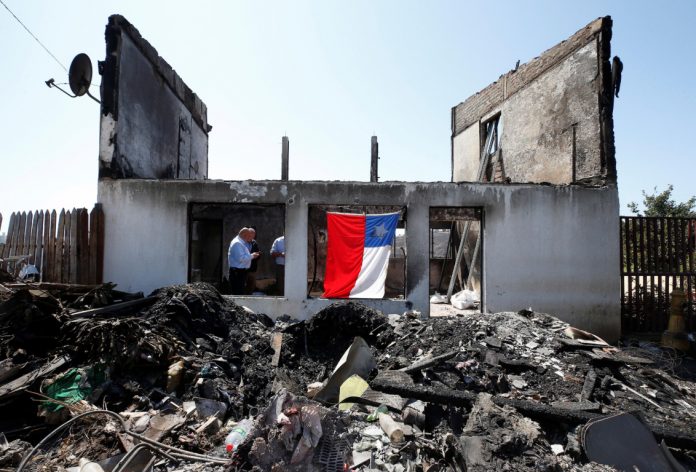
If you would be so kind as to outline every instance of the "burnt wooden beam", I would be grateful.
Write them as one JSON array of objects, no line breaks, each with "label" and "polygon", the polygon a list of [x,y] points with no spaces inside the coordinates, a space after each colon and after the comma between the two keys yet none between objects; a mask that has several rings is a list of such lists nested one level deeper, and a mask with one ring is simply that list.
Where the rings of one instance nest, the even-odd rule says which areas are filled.
[{"label": "burnt wooden beam", "polygon": [[[399,395],[403,397],[450,406],[471,407],[476,401],[479,396],[475,393],[445,388],[417,385],[410,385],[402,382],[397,383],[378,377],[370,383],[370,388],[387,393]],[[545,421],[562,422],[573,424],[583,424],[589,421],[605,417],[605,415],[586,411],[563,409],[531,401],[514,399],[497,396],[493,396],[491,400],[496,405],[502,407],[507,406],[515,409],[522,414],[531,418]],[[671,447],[696,450],[696,436],[664,424],[657,424],[646,421],[646,425],[655,436],[658,441],[663,439]]]}]

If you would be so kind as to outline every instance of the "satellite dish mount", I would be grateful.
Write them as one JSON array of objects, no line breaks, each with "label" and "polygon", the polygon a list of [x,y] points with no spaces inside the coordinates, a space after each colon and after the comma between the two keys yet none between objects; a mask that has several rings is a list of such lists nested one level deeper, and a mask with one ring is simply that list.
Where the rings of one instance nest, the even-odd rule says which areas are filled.
[{"label": "satellite dish mount", "polygon": [[57,85],[52,77],[44,83],[50,88],[55,87],[72,98],[75,98],[86,94],[95,101],[101,103],[97,98],[90,94],[89,89],[92,77],[92,66],[90,58],[84,53],[80,53],[72,60],[69,70],[69,86],[74,95],[72,95]]}]

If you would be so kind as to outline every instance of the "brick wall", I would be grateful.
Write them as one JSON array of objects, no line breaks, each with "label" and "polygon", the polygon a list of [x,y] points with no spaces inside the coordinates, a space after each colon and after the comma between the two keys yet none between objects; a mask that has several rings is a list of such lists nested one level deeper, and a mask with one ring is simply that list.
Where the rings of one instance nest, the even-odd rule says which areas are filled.
[{"label": "brick wall", "polygon": [[[511,71],[501,76],[498,80],[453,108],[452,131],[453,137],[492,111],[505,100],[517,92],[578,49],[599,37],[608,42],[611,36],[612,19],[608,16],[595,20],[569,38],[546,51],[536,58],[520,66],[517,71]],[[603,32],[607,34],[603,37],[599,36]]]}]

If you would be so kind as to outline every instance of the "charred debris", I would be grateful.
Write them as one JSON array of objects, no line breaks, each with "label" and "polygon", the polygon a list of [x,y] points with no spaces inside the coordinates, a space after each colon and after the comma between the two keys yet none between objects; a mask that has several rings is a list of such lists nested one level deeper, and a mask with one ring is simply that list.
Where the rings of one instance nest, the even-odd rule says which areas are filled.
[{"label": "charred debris", "polygon": [[690,358],[641,342],[618,349],[547,314],[524,310],[517,313],[473,314],[423,319],[416,312],[386,315],[355,302],[337,302],[304,321],[255,314],[219,294],[213,286],[199,283],[161,288],[148,296],[119,292],[113,285],[89,286],[17,283],[6,277],[0,287],[0,470],[71,471],[363,471],[424,472],[504,470],[517,471],[696,470],[696,387]]}]

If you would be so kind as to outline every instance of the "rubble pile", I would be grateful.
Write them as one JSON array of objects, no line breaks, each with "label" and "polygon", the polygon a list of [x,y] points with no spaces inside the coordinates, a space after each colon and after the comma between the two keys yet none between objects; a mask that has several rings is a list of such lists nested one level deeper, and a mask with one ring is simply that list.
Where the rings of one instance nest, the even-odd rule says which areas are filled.
[{"label": "rubble pile", "polygon": [[621,350],[552,316],[527,310],[516,313],[478,314],[422,319],[417,312],[387,315],[355,302],[334,303],[303,322],[284,316],[274,320],[241,307],[205,283],[164,287],[147,296],[117,292],[113,286],[59,287],[0,285],[0,470],[79,470],[82,466],[107,471],[400,471],[417,472],[506,470],[515,471],[585,471],[628,470],[658,458],[674,470],[696,470],[696,388],[692,370],[678,368],[679,358],[660,348],[643,344]]}]

